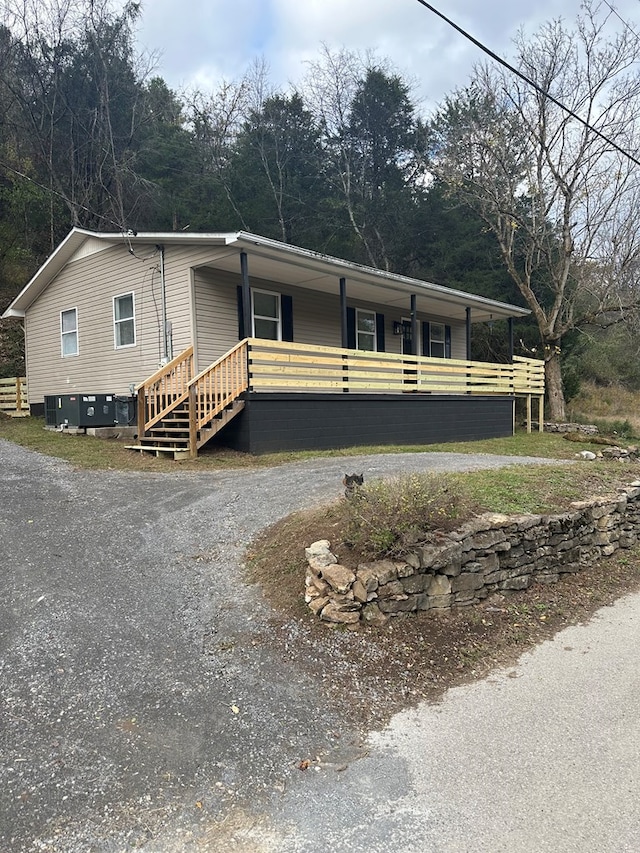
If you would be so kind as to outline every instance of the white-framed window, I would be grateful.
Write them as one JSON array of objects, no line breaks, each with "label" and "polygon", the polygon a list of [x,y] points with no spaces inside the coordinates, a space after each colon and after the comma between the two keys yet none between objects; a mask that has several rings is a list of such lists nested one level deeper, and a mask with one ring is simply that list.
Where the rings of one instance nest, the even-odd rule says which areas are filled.
[{"label": "white-framed window", "polygon": [[78,311],[76,307],[71,309],[60,311],[61,347],[61,357],[77,356],[79,352],[78,327]]},{"label": "white-framed window", "polygon": [[430,357],[446,358],[446,342],[445,323],[430,322]]},{"label": "white-framed window", "polygon": [[252,299],[252,337],[274,340],[282,340],[281,306],[280,294],[267,291],[252,289],[251,293]]},{"label": "white-framed window", "polygon": [[376,340],[376,316],[375,312],[360,309],[356,309],[356,348],[360,350],[373,351],[377,351]]},{"label": "white-framed window", "polygon": [[114,342],[115,348],[120,348],[134,346],[136,342],[135,323],[135,302],[134,293],[133,292],[114,297],[113,304],[114,326]]}]

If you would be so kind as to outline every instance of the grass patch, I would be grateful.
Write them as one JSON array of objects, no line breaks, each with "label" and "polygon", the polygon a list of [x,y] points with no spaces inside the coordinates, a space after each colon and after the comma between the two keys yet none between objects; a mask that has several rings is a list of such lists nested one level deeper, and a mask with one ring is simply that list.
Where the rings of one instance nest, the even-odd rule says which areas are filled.
[{"label": "grass patch", "polygon": [[372,558],[398,557],[414,544],[430,538],[434,532],[453,529],[458,521],[471,511],[464,501],[465,493],[445,476],[434,474],[412,473],[389,479],[374,481],[357,489],[352,499],[345,501],[342,505],[345,516],[343,537],[353,549]]},{"label": "grass patch", "polygon": [[640,392],[627,389],[620,385],[614,384],[604,387],[583,381],[577,396],[571,400],[569,407],[569,419],[582,423],[594,423],[602,432],[613,433],[622,439],[632,439],[640,436],[640,415],[636,414],[640,411]]},{"label": "grass patch", "polygon": [[205,446],[196,460],[175,460],[145,455],[124,449],[129,441],[97,439],[89,436],[74,436],[44,429],[43,418],[0,418],[0,437],[35,451],[66,460],[78,467],[93,469],[105,469],[173,472],[180,470],[236,469],[274,466],[314,458],[335,458],[387,453],[418,453],[439,452],[484,453],[514,456],[532,456],[565,459],[574,458],[575,448],[556,434],[517,432],[514,436],[480,441],[459,442],[433,445],[371,446],[320,451],[303,451],[274,453],[257,456],[234,451],[211,444]]}]

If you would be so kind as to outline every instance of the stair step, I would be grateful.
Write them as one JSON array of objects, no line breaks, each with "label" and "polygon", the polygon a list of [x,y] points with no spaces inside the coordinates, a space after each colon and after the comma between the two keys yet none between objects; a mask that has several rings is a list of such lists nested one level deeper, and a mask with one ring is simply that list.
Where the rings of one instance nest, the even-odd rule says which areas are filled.
[{"label": "stair step", "polygon": [[141,444],[146,442],[148,446],[154,446],[158,444],[188,446],[189,442],[188,437],[184,438],[167,436],[148,436],[144,437],[142,436],[138,438]]},{"label": "stair step", "polygon": [[189,458],[190,454],[189,450],[184,448],[164,447],[158,447],[151,445],[126,445],[124,448],[143,453],[149,453],[158,457],[164,454],[172,453],[175,460],[177,460]]},{"label": "stair step", "polygon": [[[173,452],[174,459],[183,459],[191,457],[190,440],[190,421],[188,402],[183,402],[146,431],[146,435],[139,436],[137,445],[126,446],[130,449],[159,456]],[[204,445],[216,434],[237,414],[244,408],[245,401],[237,397],[230,399],[226,396],[222,398],[216,397],[218,404],[225,406],[209,421],[208,425],[197,431],[196,444],[198,449]],[[214,398],[205,397],[199,402],[197,411],[201,413],[206,401],[207,405],[211,404]]]}]

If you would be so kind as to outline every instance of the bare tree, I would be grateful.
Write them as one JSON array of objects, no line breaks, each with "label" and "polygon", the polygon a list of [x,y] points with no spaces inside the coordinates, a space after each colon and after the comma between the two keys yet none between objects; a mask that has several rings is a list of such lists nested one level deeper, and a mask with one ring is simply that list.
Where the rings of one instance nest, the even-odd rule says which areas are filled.
[{"label": "bare tree", "polygon": [[65,200],[73,224],[94,225],[107,221],[124,228],[131,205],[131,188],[134,183],[132,142],[143,116],[139,101],[144,73],[132,48],[132,27],[139,13],[139,5],[130,1],[115,11],[111,0],[7,0],[3,10],[3,22],[11,37],[11,64],[4,63],[0,72],[5,89],[12,94],[20,138],[30,141],[32,161],[49,183],[52,198],[51,241],[56,244],[53,197]]},{"label": "bare tree", "polygon": [[234,195],[232,184],[232,161],[238,137],[252,110],[259,111],[271,92],[268,80],[268,69],[264,60],[257,60],[238,81],[222,81],[217,90],[210,94],[197,90],[191,92],[186,99],[188,123],[205,158],[205,168],[212,173],[223,190],[229,204],[244,229],[249,231],[243,212]]},{"label": "bare tree", "polygon": [[416,121],[410,97],[410,87],[383,61],[370,54],[363,55],[344,49],[333,52],[325,44],[318,61],[311,63],[303,89],[306,103],[323,133],[327,177],[342,205],[350,227],[362,247],[367,263],[390,270],[394,227],[402,217],[400,198],[410,199],[410,192],[402,192],[413,180],[411,165],[415,159]]},{"label": "bare tree", "polygon": [[[639,150],[640,78],[636,70],[638,41],[628,29],[609,36],[608,18],[600,6],[586,0],[572,31],[560,20],[545,24],[531,39],[521,32],[516,40],[517,68],[536,88],[502,68],[483,66],[476,68],[470,87],[447,99],[435,117],[433,171],[477,212],[497,239],[506,267],[536,320],[544,352],[550,415],[555,421],[566,418],[561,367],[561,342],[565,334],[586,324],[617,322],[639,306],[635,274],[640,256],[640,224],[635,213],[640,197],[640,168],[624,151],[634,154]],[[548,94],[582,120],[577,119],[549,98]]]}]

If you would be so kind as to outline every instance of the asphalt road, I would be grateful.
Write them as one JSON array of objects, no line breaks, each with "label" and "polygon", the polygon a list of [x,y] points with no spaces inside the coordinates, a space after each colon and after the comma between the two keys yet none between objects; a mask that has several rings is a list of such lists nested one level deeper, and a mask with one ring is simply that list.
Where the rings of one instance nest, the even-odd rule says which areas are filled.
[{"label": "asphalt road", "polygon": [[[272,616],[257,590],[243,583],[240,567],[244,545],[256,531],[294,509],[337,496],[344,471],[363,470],[367,478],[405,470],[457,470],[513,464],[514,458],[421,454],[310,461],[268,470],[166,475],[81,471],[0,440],[0,853],[74,853],[206,851],[270,853],[484,851],[628,851],[640,849],[638,684],[637,651],[640,639],[640,599],[634,596],[603,612],[588,626],[570,629],[523,658],[514,670],[448,693],[441,706],[423,706],[396,716],[384,732],[353,731],[311,678],[279,657],[274,645],[260,642]],[[321,764],[302,774],[296,764],[305,756],[321,756]]]}]

